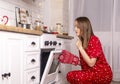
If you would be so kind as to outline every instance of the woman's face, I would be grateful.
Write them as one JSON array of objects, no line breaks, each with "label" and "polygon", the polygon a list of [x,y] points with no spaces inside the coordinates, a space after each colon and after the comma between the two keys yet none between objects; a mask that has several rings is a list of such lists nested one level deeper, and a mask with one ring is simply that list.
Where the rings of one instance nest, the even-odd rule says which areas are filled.
[{"label": "woman's face", "polygon": [[78,36],[82,35],[81,34],[80,28],[78,28],[78,22],[76,20],[74,23],[76,35]]}]

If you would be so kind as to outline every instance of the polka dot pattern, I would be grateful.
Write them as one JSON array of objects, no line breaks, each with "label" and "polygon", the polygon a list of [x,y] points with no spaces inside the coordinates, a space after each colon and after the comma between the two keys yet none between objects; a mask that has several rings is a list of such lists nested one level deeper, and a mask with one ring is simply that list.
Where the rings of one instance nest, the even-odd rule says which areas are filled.
[{"label": "polka dot pattern", "polygon": [[96,64],[92,67],[89,67],[85,61],[83,59],[80,53],[80,62],[82,70],[80,70],[68,72],[67,77],[66,75],[68,82],[69,80],[70,84],[110,84],[110,83],[112,79],[112,71],[109,65],[106,60],[102,49],[101,44],[99,40],[96,36],[91,36],[89,41],[88,46],[85,51],[86,51],[86,52],[90,58],[97,58]]}]

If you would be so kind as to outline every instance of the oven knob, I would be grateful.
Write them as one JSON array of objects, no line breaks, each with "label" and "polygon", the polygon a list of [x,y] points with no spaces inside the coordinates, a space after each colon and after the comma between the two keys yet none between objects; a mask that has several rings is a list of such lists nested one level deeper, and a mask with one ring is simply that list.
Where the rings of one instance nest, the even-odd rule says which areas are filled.
[{"label": "oven knob", "polygon": [[49,42],[51,46],[53,43],[52,41]]},{"label": "oven knob", "polygon": [[61,43],[59,43],[59,46],[61,46]]},{"label": "oven knob", "polygon": [[49,41],[45,41],[44,45],[47,46],[49,45]]},{"label": "oven knob", "polygon": [[57,45],[57,41],[53,41],[53,45],[56,46]]}]

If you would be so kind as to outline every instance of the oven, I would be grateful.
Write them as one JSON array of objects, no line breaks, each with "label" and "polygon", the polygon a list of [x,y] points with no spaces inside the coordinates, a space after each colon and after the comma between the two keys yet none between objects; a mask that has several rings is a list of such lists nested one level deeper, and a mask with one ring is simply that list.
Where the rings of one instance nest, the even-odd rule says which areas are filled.
[{"label": "oven", "polygon": [[58,38],[56,38],[56,35],[47,34],[43,34],[40,38],[40,52],[41,50],[40,59],[40,84],[57,84],[57,78],[56,80],[58,73],[59,71],[60,73],[59,67],[59,63],[57,59],[58,57],[61,53],[63,45],[62,44],[62,40]]}]

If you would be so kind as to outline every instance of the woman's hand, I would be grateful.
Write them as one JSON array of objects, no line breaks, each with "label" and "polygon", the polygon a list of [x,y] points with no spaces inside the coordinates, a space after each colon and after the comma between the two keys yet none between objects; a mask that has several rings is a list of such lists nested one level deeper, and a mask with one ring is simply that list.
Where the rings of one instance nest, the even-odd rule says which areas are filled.
[{"label": "woman's hand", "polygon": [[76,65],[81,64],[79,62],[79,58],[66,50],[62,50],[62,52],[60,56],[59,55],[58,60],[62,63],[71,64]]},{"label": "woman's hand", "polygon": [[76,45],[78,49],[82,48],[82,42],[79,38],[76,43]]}]

